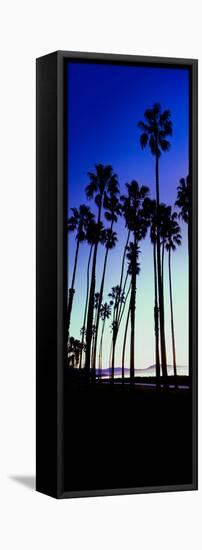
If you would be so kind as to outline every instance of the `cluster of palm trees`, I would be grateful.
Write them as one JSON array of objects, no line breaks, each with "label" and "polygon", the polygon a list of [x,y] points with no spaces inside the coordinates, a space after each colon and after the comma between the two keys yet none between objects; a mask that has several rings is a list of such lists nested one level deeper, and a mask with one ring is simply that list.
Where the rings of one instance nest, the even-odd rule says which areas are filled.
[{"label": "cluster of palm trees", "polygon": [[[121,196],[117,177],[111,165],[96,164],[94,172],[88,172],[89,182],[85,189],[87,199],[94,202],[96,216],[85,203],[78,208],[71,208],[72,213],[67,223],[67,230],[76,232],[75,256],[71,284],[69,289],[67,318],[68,364],[84,369],[89,378],[95,381],[97,372],[102,373],[102,355],[104,334],[107,319],[111,320],[111,344],[109,362],[110,375],[113,382],[115,376],[116,346],[121,324],[125,318],[125,327],[123,333],[122,362],[122,379],[124,377],[126,342],[130,323],[130,379],[132,383],[135,378],[135,325],[137,278],[140,272],[140,264],[141,242],[149,232],[153,253],[154,287],[154,331],[156,375],[159,379],[162,370],[163,377],[167,376],[167,363],[165,327],[164,280],[165,252],[168,256],[169,290],[170,300],[171,330],[174,374],[177,375],[176,351],[174,321],[172,281],[172,253],[181,243],[181,232],[178,220],[180,216],[188,226],[188,243],[190,239],[190,177],[181,179],[177,188],[176,204],[178,213],[160,200],[159,164],[161,155],[170,149],[169,139],[172,134],[172,123],[169,109],[162,111],[160,104],[155,104],[144,112],[144,120],[138,123],[140,131],[140,144],[142,148],[148,147],[155,160],[156,197],[151,199],[149,188],[133,180],[125,185],[125,194]],[[86,279],[86,297],[83,318],[83,324],[80,331],[81,341],[75,340],[70,334],[72,309],[76,289],[75,284],[80,247],[84,241],[89,244],[89,249]],[[104,302],[105,279],[109,261],[110,252],[116,245],[118,238],[115,225],[121,215],[123,217],[126,231],[126,238],[120,265],[120,277],[117,285],[113,286],[108,296],[108,302]],[[99,289],[97,287],[97,266],[98,250],[101,245],[105,250]],[[103,326],[99,332],[100,322]],[[72,358],[76,355],[76,361]]]}]

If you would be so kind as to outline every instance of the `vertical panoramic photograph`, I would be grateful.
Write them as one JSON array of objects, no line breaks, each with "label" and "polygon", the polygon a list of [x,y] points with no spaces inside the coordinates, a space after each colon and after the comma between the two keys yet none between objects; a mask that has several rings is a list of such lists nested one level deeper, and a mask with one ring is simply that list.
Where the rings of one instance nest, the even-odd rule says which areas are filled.
[{"label": "vertical panoramic photograph", "polygon": [[67,151],[66,182],[67,190],[66,219],[67,268],[66,319],[66,354],[64,374],[64,477],[66,490],[98,490],[170,486],[192,483],[192,376],[189,357],[189,276],[191,191],[190,164],[190,73],[186,67],[112,63],[73,60],[66,63],[66,117]]}]

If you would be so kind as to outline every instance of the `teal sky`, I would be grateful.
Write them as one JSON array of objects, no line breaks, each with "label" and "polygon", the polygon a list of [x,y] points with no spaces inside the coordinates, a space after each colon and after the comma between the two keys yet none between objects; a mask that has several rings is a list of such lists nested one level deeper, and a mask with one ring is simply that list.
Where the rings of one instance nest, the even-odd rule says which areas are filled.
[{"label": "teal sky", "polygon": [[[140,185],[148,185],[151,191],[151,198],[155,197],[155,168],[154,159],[148,149],[142,152],[139,142],[139,131],[136,124],[143,118],[145,109],[158,101],[164,109],[170,109],[173,123],[173,134],[170,151],[160,158],[160,200],[173,206],[176,199],[176,189],[180,178],[187,176],[189,169],[189,129],[188,125],[189,113],[189,75],[187,69],[157,68],[70,62],[68,66],[67,76],[68,80],[67,112],[68,118],[68,209],[86,202],[97,213],[93,201],[88,202],[85,196],[85,187],[88,183],[87,171],[93,171],[95,163],[111,164],[118,177],[121,193],[124,193],[124,184],[135,178]],[[140,244],[141,250],[140,260],[141,270],[137,280],[136,336],[136,368],[145,368],[154,363],[154,322],[153,317],[154,295],[153,266],[152,248],[148,237]],[[188,366],[188,275],[187,226],[181,222],[183,240],[182,245],[172,256],[174,316],[176,339],[177,365]],[[70,332],[76,338],[80,338],[80,329],[82,325],[86,286],[86,272],[89,250],[87,244],[81,244]],[[115,228],[119,239],[116,248],[109,253],[104,294],[104,301],[108,301],[108,294],[113,286],[119,283],[122,253],[126,237],[124,223],[121,218]],[[167,260],[166,253],[165,264],[165,304],[167,355],[168,363],[172,364],[171,336]],[[108,366],[111,337],[110,320],[107,324],[104,341],[103,368]],[[69,235],[69,278],[71,279],[75,250],[75,235]],[[122,343],[125,320],[124,317],[118,339],[116,358],[116,366],[121,366]],[[101,246],[98,255],[96,285],[98,291],[103,266],[104,250]],[[125,367],[129,366],[129,327]]]}]

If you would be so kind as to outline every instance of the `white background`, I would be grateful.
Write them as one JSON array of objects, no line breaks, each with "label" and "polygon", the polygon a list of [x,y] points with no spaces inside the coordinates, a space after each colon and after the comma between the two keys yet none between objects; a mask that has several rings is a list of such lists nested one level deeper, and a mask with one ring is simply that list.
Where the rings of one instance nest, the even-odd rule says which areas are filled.
[{"label": "white background", "polygon": [[0,140],[0,347],[0,484],[0,543],[2,550],[20,548],[20,550],[67,548],[72,549],[122,549],[129,548],[163,550],[179,548],[199,550],[202,543],[201,519],[202,501],[200,492],[128,496],[58,501],[34,492],[35,450],[35,58],[58,49],[197,58],[201,59],[202,54],[200,2],[196,0],[188,1],[171,0],[166,3],[161,0],[144,1],[126,0],[122,3],[115,0],[77,0],[52,2],[47,0],[23,1],[8,0],[1,3],[0,30],[1,51],[0,76]]}]

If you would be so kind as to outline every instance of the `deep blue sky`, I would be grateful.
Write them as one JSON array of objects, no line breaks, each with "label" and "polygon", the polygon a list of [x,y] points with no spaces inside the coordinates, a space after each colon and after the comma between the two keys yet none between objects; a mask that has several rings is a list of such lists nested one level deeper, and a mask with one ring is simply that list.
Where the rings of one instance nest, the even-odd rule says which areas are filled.
[{"label": "deep blue sky", "polygon": [[[188,110],[189,106],[188,87],[188,70],[184,69],[142,67],[68,62],[68,191],[69,207],[76,206],[86,201],[85,194],[85,187],[88,183],[87,172],[93,170],[95,163],[111,164],[118,176],[121,192],[124,192],[124,184],[134,178],[141,184],[149,186],[151,190],[151,196],[155,196],[155,183],[154,160],[148,149],[142,152],[139,143],[139,131],[136,123],[143,118],[145,109],[158,101],[164,109],[170,108],[173,125],[173,134],[170,151],[162,156],[160,163],[160,200],[173,205],[176,199],[176,188],[180,178],[188,174],[188,153],[189,145]],[[143,367],[154,362],[153,329],[153,277],[151,247],[148,239],[142,244],[141,265],[141,273],[138,279],[137,300],[137,347],[136,351],[137,367]],[[187,349],[183,341],[187,341],[188,329],[188,286],[186,226],[182,226],[184,243],[173,259],[175,308],[177,341],[178,364],[187,364]],[[88,249],[85,244],[81,251],[77,276],[74,309],[72,320],[72,335],[79,337],[79,330],[83,313],[83,303],[82,290],[85,291],[85,271]],[[124,245],[125,237],[123,222],[119,221],[116,228],[119,235],[119,243],[115,250],[111,253],[107,272],[105,300],[112,284],[118,284],[120,265],[120,257]],[[168,290],[166,285],[168,358],[171,363],[170,330],[170,317],[168,303]],[[141,332],[144,325],[148,344],[147,350],[142,351]],[[74,255],[74,237],[70,236],[70,274]],[[97,280],[99,288],[99,276],[102,269],[103,253],[99,251]],[[110,339],[110,330],[108,326],[106,338],[106,346]],[[117,358],[117,367],[120,363],[121,343]],[[88,204],[95,210],[92,202]]]}]

